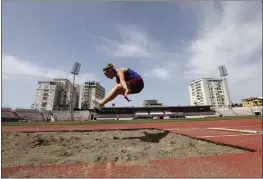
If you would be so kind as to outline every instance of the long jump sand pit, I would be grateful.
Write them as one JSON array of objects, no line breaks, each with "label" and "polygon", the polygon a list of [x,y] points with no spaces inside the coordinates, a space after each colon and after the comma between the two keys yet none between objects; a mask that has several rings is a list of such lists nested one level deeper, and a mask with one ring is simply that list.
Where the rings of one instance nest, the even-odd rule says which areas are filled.
[{"label": "long jump sand pit", "polygon": [[239,149],[227,146],[218,145],[210,142],[203,141],[157,129],[142,129],[138,130],[119,130],[97,131],[73,132],[45,132],[23,133],[2,133],[2,167],[10,167],[28,165],[35,165],[66,164],[87,163],[91,164],[101,162],[108,162],[113,161],[123,163],[130,161],[143,161],[163,159],[176,158],[196,157],[201,156],[226,154],[229,153],[237,153],[248,152],[245,150]]}]

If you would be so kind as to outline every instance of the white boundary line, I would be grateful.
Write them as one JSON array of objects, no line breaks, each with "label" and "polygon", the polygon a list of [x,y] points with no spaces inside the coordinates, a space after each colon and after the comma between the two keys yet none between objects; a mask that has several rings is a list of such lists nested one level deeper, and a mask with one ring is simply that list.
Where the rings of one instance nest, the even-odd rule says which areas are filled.
[{"label": "white boundary line", "polygon": [[108,162],[106,165],[106,177],[109,178],[110,178],[112,174],[112,170],[113,166],[112,167],[113,163],[112,162]]},{"label": "white boundary line", "polygon": [[[185,127],[186,128],[163,128],[163,130],[190,130],[205,129],[211,129],[206,127],[193,128],[189,128]],[[252,127],[252,128],[256,126],[236,126],[237,128],[242,127]],[[230,126],[226,127],[219,127],[222,128],[227,128]]]},{"label": "white boundary line", "polygon": [[236,129],[222,128],[206,128],[209,130],[218,130],[225,131],[238,132],[247,133],[254,134],[261,133],[261,132],[254,130],[242,130]]},{"label": "white boundary line", "polygon": [[212,138],[219,137],[217,138],[224,137],[230,137],[243,136],[256,135],[263,135],[261,134],[237,134],[233,135],[225,135],[211,136],[196,136],[199,138]]}]

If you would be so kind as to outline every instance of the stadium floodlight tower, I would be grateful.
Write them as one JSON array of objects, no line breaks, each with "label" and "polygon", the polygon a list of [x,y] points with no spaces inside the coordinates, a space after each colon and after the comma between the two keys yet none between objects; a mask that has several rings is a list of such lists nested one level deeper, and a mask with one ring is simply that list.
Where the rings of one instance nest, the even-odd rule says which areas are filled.
[{"label": "stadium floodlight tower", "polygon": [[74,86],[75,80],[75,76],[78,75],[80,70],[81,64],[77,62],[75,62],[71,72],[72,75],[73,73],[73,84],[72,93],[70,101],[70,108],[71,120],[73,120],[73,105],[72,107],[73,98],[75,90],[73,89],[75,89]]},{"label": "stadium floodlight tower", "polygon": [[224,92],[225,90],[227,101],[226,99],[228,107],[231,108],[231,103],[229,91],[227,83],[226,76],[228,76],[228,73],[225,65],[222,65],[217,68],[219,68],[220,76],[224,78],[223,79],[224,83],[223,83],[225,87],[225,88]]}]

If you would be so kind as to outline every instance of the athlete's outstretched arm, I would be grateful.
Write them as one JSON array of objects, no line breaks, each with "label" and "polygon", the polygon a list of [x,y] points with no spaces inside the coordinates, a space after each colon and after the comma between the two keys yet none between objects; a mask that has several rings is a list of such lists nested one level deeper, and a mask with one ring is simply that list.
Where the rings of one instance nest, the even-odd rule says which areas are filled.
[{"label": "athlete's outstretched arm", "polygon": [[128,89],[127,84],[124,77],[124,74],[120,69],[117,73],[118,77],[119,75],[120,83],[125,91],[124,94],[125,97],[127,97],[130,92],[130,89]]}]

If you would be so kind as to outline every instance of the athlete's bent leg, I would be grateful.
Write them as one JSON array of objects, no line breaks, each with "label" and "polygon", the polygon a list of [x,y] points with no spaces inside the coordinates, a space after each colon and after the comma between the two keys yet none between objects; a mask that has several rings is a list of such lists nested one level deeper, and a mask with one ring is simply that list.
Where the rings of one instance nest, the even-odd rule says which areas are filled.
[{"label": "athlete's bent leg", "polygon": [[124,90],[121,84],[117,84],[107,95],[104,99],[100,102],[99,107],[101,107],[108,103],[109,102],[115,99],[118,95],[123,94],[124,94]]}]

